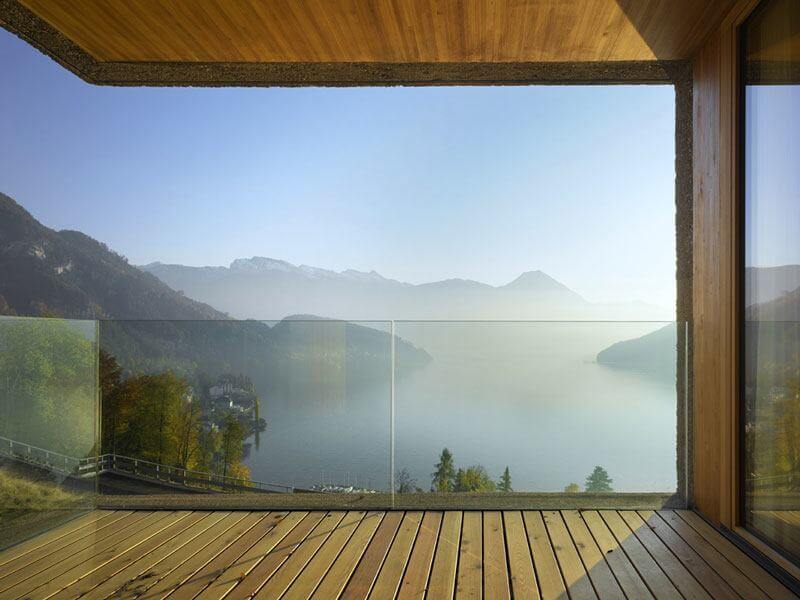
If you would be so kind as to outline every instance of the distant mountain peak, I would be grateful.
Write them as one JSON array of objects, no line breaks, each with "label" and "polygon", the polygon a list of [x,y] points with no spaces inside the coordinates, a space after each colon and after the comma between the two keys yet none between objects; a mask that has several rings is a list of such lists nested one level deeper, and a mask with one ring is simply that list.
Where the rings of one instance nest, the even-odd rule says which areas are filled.
[{"label": "distant mountain peak", "polygon": [[346,269],[339,274],[353,280],[369,282],[376,281],[390,281],[384,277],[374,270],[368,272],[360,271],[353,269]]},{"label": "distant mountain peak", "polygon": [[[312,279],[344,279],[350,281],[369,283],[400,283],[384,277],[374,270],[366,272],[353,269],[349,269],[339,272],[305,264],[295,265],[287,261],[267,257],[253,256],[255,257],[236,259],[231,263],[230,270],[242,273],[258,273],[279,272],[297,275]],[[148,270],[150,265],[143,267]],[[157,267],[163,265],[153,264]]]},{"label": "distant mountain peak", "polygon": [[566,286],[541,270],[534,270],[525,272],[511,282],[502,287],[508,289],[524,289],[530,291],[572,291]]},{"label": "distant mountain peak", "polygon": [[234,260],[230,265],[230,270],[256,272],[254,271],[268,270],[290,272],[299,270],[300,268],[286,261],[266,257],[256,256],[249,258],[242,258]]}]

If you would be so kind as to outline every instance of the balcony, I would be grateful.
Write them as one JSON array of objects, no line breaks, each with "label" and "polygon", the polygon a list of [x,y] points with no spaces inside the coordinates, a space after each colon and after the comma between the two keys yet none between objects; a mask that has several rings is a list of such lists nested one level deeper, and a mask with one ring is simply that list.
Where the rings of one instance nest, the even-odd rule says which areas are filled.
[{"label": "balcony", "polygon": [[238,512],[216,511],[94,511],[1,554],[0,597],[5,598],[338,598],[566,598],[788,598],[794,595],[692,510],[644,511],[318,511]]},{"label": "balcony", "polygon": [[[6,493],[2,525],[5,543],[27,539],[0,554],[0,598],[92,597],[304,598],[309,597],[568,597],[787,597],[789,592],[694,512],[686,510],[686,329],[683,324],[644,322],[357,322],[297,320],[266,323],[251,321],[72,321],[8,318],[1,320],[4,419],[0,450]],[[204,435],[217,441],[209,456],[202,457]]]},{"label": "balcony", "polygon": [[1,321],[3,387],[0,393],[5,418],[0,435],[0,456],[18,479],[39,481],[81,498],[93,508],[360,509],[637,509],[685,508],[687,484],[686,324],[654,322],[351,322],[323,320],[247,321],[73,321],[7,318]]}]

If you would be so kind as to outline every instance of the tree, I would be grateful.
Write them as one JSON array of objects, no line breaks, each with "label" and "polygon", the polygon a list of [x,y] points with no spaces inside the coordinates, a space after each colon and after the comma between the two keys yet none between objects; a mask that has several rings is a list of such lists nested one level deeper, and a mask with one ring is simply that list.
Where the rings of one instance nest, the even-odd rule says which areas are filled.
[{"label": "tree", "polygon": [[435,470],[432,474],[432,482],[431,491],[436,492],[449,492],[454,490],[455,480],[456,475],[453,456],[448,448],[444,448],[441,453],[439,461],[435,466]]},{"label": "tree", "polygon": [[399,493],[410,493],[415,491],[418,489],[416,480],[412,477],[407,469],[404,468],[397,472],[395,479],[395,490]]},{"label": "tree", "polygon": [[489,476],[485,468],[481,465],[474,465],[464,469],[459,469],[456,474],[454,490],[457,492],[494,492],[496,487],[494,482]]},{"label": "tree", "polygon": [[248,469],[240,463],[244,455],[244,442],[245,432],[240,422],[233,415],[228,414],[221,429],[220,465],[223,476],[227,476],[244,478],[249,476]]},{"label": "tree", "polygon": [[190,406],[189,386],[185,379],[178,377],[169,371],[158,375],[144,375],[128,378],[119,385],[115,394],[118,429],[116,436],[116,451],[120,454],[152,461],[157,463],[183,466],[182,455],[187,456],[191,453],[182,450],[182,433],[187,411],[195,410]]},{"label": "tree", "polygon": [[510,471],[507,465],[497,485],[497,491],[508,493],[513,492],[511,481]]},{"label": "tree", "polygon": [[209,429],[201,426],[198,430],[196,451],[194,457],[194,469],[199,471],[208,473],[215,472],[215,458],[219,453],[221,442],[221,437],[219,432],[213,429]]},{"label": "tree", "polygon": [[101,447],[103,453],[116,453],[116,439],[118,428],[119,409],[117,392],[122,379],[122,370],[115,357],[103,350],[99,350],[99,382],[101,397]]},{"label": "tree", "polygon": [[0,435],[74,457],[84,457],[97,452],[95,436],[97,379],[96,364],[96,349],[93,342],[93,333],[76,324],[56,319],[2,319],[0,323],[0,413]]},{"label": "tree", "polygon": [[568,484],[564,489],[564,493],[573,494],[582,492],[580,487],[579,484],[573,482],[573,483]]},{"label": "tree", "polygon": [[585,485],[585,491],[593,493],[611,492],[613,489],[611,485],[613,481],[609,476],[608,472],[601,466],[596,466],[591,474],[586,478]]},{"label": "tree", "polygon": [[199,452],[198,443],[198,437],[202,427],[200,420],[200,408],[199,403],[196,399],[189,397],[179,410],[176,421],[177,447],[177,466],[184,469],[189,468],[190,463]]}]

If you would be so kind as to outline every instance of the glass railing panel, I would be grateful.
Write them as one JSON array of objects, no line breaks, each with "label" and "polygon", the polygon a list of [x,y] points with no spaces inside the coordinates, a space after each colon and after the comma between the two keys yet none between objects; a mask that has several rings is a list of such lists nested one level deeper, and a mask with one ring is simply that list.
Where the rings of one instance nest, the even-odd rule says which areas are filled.
[{"label": "glass railing panel", "polygon": [[800,321],[763,321],[749,320],[744,323],[744,428],[744,441],[745,524],[749,529],[796,559],[800,557],[800,371],[798,359],[800,355]]},{"label": "glass railing panel", "polygon": [[395,387],[395,478],[398,507],[417,505],[433,506],[510,505],[545,507],[596,506],[609,496],[614,506],[679,504],[685,489],[685,433],[686,325],[660,322],[395,322],[396,335],[430,355],[426,364],[411,365],[400,354],[396,358]]},{"label": "glass railing panel", "polygon": [[331,506],[352,502],[354,494],[378,502],[390,489],[390,412],[391,350],[389,322],[346,322],[316,319],[294,319],[275,322],[243,321],[110,321],[101,323],[102,374],[108,375],[103,397],[103,456],[106,463],[100,486],[103,493],[153,495],[208,491],[242,494],[263,494],[243,501],[264,506]]},{"label": "glass railing panel", "polygon": [[96,454],[98,431],[98,364],[96,323],[91,321],[72,321],[53,319],[2,317],[0,321],[0,546],[6,546],[41,532],[94,506],[96,489]]}]

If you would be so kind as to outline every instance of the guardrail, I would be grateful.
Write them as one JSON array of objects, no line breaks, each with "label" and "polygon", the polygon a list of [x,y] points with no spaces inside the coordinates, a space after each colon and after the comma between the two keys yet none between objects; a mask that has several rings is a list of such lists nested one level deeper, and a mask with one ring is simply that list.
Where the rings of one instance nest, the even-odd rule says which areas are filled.
[{"label": "guardrail", "polygon": [[750,476],[746,478],[746,483],[749,488],[753,490],[766,490],[788,486],[797,486],[800,482],[800,472],[791,472],[782,474],[767,476]]},{"label": "guardrail", "polygon": [[164,484],[203,489],[210,491],[242,491],[291,493],[295,491],[293,486],[258,481],[190,470],[115,454],[108,454],[80,459],[0,436],[0,455],[71,477],[86,478],[108,473],[139,478]]},{"label": "guardrail", "polygon": [[81,460],[73,457],[0,436],[0,455],[18,460],[27,464],[44,468],[68,476],[75,474],[79,469]]}]

